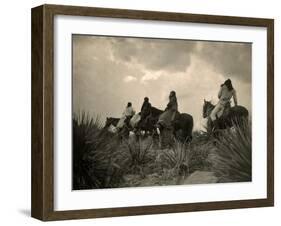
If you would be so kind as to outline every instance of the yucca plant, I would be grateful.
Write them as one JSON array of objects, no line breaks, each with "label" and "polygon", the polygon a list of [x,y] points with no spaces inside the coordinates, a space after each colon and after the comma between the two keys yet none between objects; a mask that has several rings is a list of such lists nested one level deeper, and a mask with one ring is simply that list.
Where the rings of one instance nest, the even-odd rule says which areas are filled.
[{"label": "yucca plant", "polygon": [[99,118],[93,119],[83,112],[79,115],[74,115],[73,118],[73,189],[83,189],[100,188],[111,187],[118,182],[114,179],[120,178],[118,174],[121,172],[122,167],[115,162],[116,151],[118,144],[116,139],[106,131],[102,129],[102,127]]},{"label": "yucca plant", "polygon": [[172,169],[180,176],[187,176],[189,173],[190,153],[190,144],[183,142],[183,143],[175,139],[173,143],[173,145],[171,149],[169,149],[163,150],[163,155],[162,159],[164,168]]},{"label": "yucca plant", "polygon": [[203,170],[208,171],[210,168],[210,164],[208,161],[208,157],[213,146],[214,137],[209,133],[204,131],[194,131],[193,134],[193,139],[190,145],[190,154],[189,169],[189,173],[193,173],[195,171],[199,170]]},{"label": "yucca plant", "polygon": [[191,145],[190,150],[189,170],[189,173],[192,173],[198,170],[200,170],[209,171],[210,169],[210,161],[209,163],[208,158],[211,148],[212,148],[212,144],[209,142],[206,143],[193,145]]},{"label": "yucca plant", "polygon": [[215,145],[211,159],[212,163],[212,168],[216,175],[220,180],[220,182],[240,182],[251,181],[252,177],[252,146],[251,131],[251,127],[247,121],[235,125],[232,129],[224,130],[216,140]]},{"label": "yucca plant", "polygon": [[148,138],[144,140],[140,139],[135,140],[135,139],[124,142],[125,148],[126,146],[128,156],[130,160],[130,165],[131,171],[142,170],[142,169],[148,162],[152,160],[152,157],[150,152],[149,152],[152,148],[153,144],[153,140],[152,138]]}]

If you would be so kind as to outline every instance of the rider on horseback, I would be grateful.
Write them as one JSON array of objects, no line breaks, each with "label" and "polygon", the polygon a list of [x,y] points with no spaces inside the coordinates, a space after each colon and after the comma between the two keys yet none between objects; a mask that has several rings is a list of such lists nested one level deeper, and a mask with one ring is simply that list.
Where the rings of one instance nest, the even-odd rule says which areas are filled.
[{"label": "rider on horseback", "polygon": [[150,114],[151,110],[151,104],[149,103],[149,99],[150,98],[146,97],[145,96],[144,101],[141,108],[141,116],[142,120],[144,119]]},{"label": "rider on horseback", "polygon": [[129,122],[132,117],[135,113],[135,111],[132,106],[132,104],[133,103],[129,102],[128,103],[116,127],[119,129],[123,128],[124,125],[129,125]]},{"label": "rider on horseback", "polygon": [[178,106],[177,99],[175,91],[171,91],[169,97],[169,103],[168,103],[166,108],[164,112],[159,116],[159,119],[157,124],[160,125],[170,128],[173,127],[173,123],[175,119],[176,115],[178,111]]},{"label": "rider on horseback", "polygon": [[171,122],[173,122],[175,118],[176,114],[178,110],[178,105],[177,100],[176,93],[175,91],[171,91],[169,97],[169,103],[167,105],[166,110],[170,110],[172,111]]},{"label": "rider on horseback", "polygon": [[221,86],[218,95],[219,101],[215,107],[212,111],[210,115],[210,117],[214,125],[214,129],[218,127],[218,123],[217,120],[223,113],[224,109],[228,106],[230,106],[230,101],[233,96],[234,103],[236,107],[237,105],[237,99],[236,90],[233,88],[232,83],[230,79],[227,79]]}]

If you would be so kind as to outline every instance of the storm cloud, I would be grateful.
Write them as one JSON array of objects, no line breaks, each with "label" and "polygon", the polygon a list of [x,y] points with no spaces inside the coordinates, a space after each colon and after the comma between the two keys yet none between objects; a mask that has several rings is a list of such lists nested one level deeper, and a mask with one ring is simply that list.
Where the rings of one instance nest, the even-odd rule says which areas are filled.
[{"label": "storm cloud", "polygon": [[136,39],[128,38],[117,38],[112,40],[112,47],[113,53],[115,58],[118,59],[130,62],[141,64],[148,70],[152,70],[157,71],[162,70],[166,70],[170,72],[180,72],[185,71],[190,64],[190,55],[194,50],[197,44],[196,42],[187,42],[180,40],[174,40],[170,42],[166,40],[160,39],[134,38]]},{"label": "storm cloud", "polygon": [[73,103],[74,113],[85,111],[93,116],[99,115],[103,121],[107,116],[119,117],[128,101],[132,102],[135,109],[139,111],[144,97],[148,96],[153,106],[164,109],[167,103],[169,92],[174,89],[177,93],[180,111],[189,113],[193,115],[197,129],[202,127],[202,106],[204,98],[217,102],[217,93],[221,84],[227,78],[232,79],[234,87],[237,91],[239,104],[243,105],[251,111],[251,43],[212,42],[206,41],[180,40],[116,37],[73,35]]},{"label": "storm cloud", "polygon": [[201,45],[199,53],[200,57],[211,64],[214,70],[218,72],[218,73],[222,73],[225,77],[232,76],[246,82],[251,82],[251,44],[239,43],[234,43],[212,42],[201,42],[200,45]]}]

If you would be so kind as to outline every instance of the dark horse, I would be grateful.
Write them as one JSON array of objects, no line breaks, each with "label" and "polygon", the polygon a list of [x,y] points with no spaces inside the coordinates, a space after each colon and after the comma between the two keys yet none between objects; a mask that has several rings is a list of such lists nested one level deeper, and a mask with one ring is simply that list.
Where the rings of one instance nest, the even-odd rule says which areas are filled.
[{"label": "dark horse", "polygon": [[175,137],[179,139],[180,141],[185,142],[190,142],[192,139],[192,135],[194,123],[193,117],[189,114],[185,113],[180,113],[178,117],[176,117],[174,122],[173,124]]},{"label": "dark horse", "polygon": [[[237,124],[241,123],[247,119],[249,114],[247,109],[245,107],[241,106],[235,106],[231,107],[229,103],[229,107],[226,107],[221,117],[217,119],[218,121],[218,129],[225,129],[229,127],[231,127],[235,124]],[[208,132],[213,131],[214,127],[214,126],[210,117],[210,115],[215,106],[209,101],[204,100],[203,111],[203,118],[208,118],[207,127]]]},{"label": "dark horse", "polygon": [[193,118],[190,114],[177,112],[175,118],[175,119],[172,123],[172,127],[169,128],[163,124],[162,124],[158,122],[160,115],[164,113],[165,112],[158,109],[157,114],[157,118],[152,119],[154,124],[153,123],[154,128],[158,127],[158,133],[159,133],[161,141],[163,136],[164,139],[165,135],[163,134],[173,134],[176,139],[182,142],[190,142],[192,139],[193,123],[194,125]]},{"label": "dark horse", "polygon": [[172,123],[172,128],[169,128],[162,124],[158,122],[157,121],[157,126],[159,129],[160,134],[159,134],[161,139],[161,134],[169,132],[167,133],[170,133],[171,131],[175,138],[182,142],[191,142],[192,138],[192,134],[194,123],[193,117],[189,114],[185,113],[181,113],[177,112],[175,118],[175,119]]},{"label": "dark horse", "polygon": [[107,129],[108,129],[110,125],[112,125],[116,127],[120,119],[120,118],[107,117],[106,120],[106,122],[104,128]]},{"label": "dark horse", "polygon": [[163,112],[163,111],[155,107],[151,107],[149,115],[148,115],[145,117],[144,118],[141,114],[141,119],[137,126],[137,129],[140,130],[154,134],[155,131],[156,133],[156,125],[158,121],[159,117]]},{"label": "dark horse", "polygon": [[[191,115],[184,113],[178,113],[175,118],[174,122],[173,123],[173,133],[176,138],[182,141],[190,141],[192,138],[193,122],[193,118]],[[155,107],[151,107],[150,112],[150,114],[144,118],[141,118],[141,119],[138,125],[138,129],[146,132],[150,132],[152,134],[157,134],[156,132],[156,128],[159,128],[160,132],[163,132],[164,130],[168,130],[171,128],[167,128],[163,125],[157,124],[159,119],[160,115],[164,113],[164,111],[159,109]]]}]

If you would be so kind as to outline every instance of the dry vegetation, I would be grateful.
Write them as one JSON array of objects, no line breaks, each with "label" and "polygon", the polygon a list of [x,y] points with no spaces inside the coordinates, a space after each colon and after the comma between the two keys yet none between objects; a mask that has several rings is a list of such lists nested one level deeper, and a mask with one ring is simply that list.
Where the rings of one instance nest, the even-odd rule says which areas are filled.
[{"label": "dry vegetation", "polygon": [[217,179],[215,182],[230,182],[251,181],[251,130],[248,122],[229,130],[222,131],[216,139],[210,134],[203,132],[195,131],[193,134],[193,139],[191,143],[182,143],[175,140],[170,148],[160,149],[157,141],[150,137],[137,139],[133,135],[126,140],[121,141],[117,136],[107,131],[102,129],[101,124],[98,119],[93,119],[82,113],[80,116],[74,116],[73,121],[73,189],[113,188],[120,187],[152,186],[157,185],[174,185],[187,183],[189,176],[196,172],[212,172]]}]

